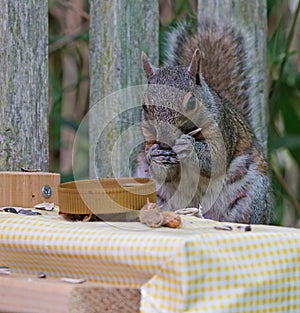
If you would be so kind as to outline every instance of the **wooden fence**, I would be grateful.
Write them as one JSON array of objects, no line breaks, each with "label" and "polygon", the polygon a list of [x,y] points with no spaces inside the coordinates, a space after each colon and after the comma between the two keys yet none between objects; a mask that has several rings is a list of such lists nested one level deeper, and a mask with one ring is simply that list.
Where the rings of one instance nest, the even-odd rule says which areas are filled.
[{"label": "wooden fence", "polygon": [[[48,137],[48,53],[47,49],[48,37],[47,1],[29,1],[9,0],[0,2],[0,128],[0,170],[17,170],[22,167],[37,168],[47,171],[49,166]],[[159,11],[157,1],[130,0],[126,1],[110,0],[90,0],[90,100],[91,106],[113,92],[131,86],[145,83],[144,73],[141,69],[140,58],[141,51],[146,51],[153,64],[158,64],[158,55]],[[252,71],[256,76],[252,97],[253,111],[252,122],[257,135],[266,147],[267,95],[266,34],[266,1],[256,0],[252,1],[242,0],[238,1],[228,0],[211,1],[207,0],[198,0],[198,20],[208,13],[217,23],[225,17],[231,16],[233,22],[247,29],[247,35],[253,43],[250,50],[252,62],[255,66]],[[95,131],[100,125],[105,124],[111,113],[119,110],[118,103],[103,104],[96,114],[89,115],[90,140],[94,141]],[[108,132],[101,140],[99,151],[101,158],[101,170],[94,168],[100,165],[91,164],[91,177],[96,172],[101,176],[111,176],[112,172],[104,165],[111,161],[106,159],[104,147],[110,145],[111,136]],[[121,163],[122,154],[115,161]],[[136,115],[128,117],[136,120]],[[119,173],[113,173],[121,176],[122,168]]]}]

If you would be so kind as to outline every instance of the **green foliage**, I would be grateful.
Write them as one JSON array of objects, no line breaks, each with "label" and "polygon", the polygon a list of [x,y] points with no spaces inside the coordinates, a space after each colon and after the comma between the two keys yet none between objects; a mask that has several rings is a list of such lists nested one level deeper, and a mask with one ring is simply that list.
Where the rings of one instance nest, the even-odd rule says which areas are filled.
[{"label": "green foliage", "polygon": [[[278,224],[282,224],[287,212],[293,217],[294,221],[289,220],[288,224],[296,225],[300,214],[299,207],[300,194],[299,181],[300,155],[300,85],[299,81],[300,75],[299,71],[300,65],[299,60],[299,47],[292,48],[292,40],[295,39],[295,35],[299,13],[300,2],[299,1],[295,12],[287,12],[289,8],[284,1],[274,0],[268,0],[268,14],[269,20],[274,20],[274,16],[276,16],[273,34],[270,34],[268,42],[268,54],[269,58],[271,87],[270,89],[269,106],[270,117],[269,128],[269,144],[270,162],[273,176],[274,206],[274,223]],[[278,15],[273,12],[283,12]]]}]

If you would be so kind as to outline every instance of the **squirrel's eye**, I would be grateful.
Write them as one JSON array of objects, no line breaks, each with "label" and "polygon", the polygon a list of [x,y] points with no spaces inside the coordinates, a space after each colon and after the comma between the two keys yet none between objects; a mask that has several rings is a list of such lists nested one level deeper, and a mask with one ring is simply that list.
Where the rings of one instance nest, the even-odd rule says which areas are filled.
[{"label": "squirrel's eye", "polygon": [[187,102],[185,107],[187,112],[195,110],[196,106],[196,100],[194,96],[192,96],[194,95],[190,96]]}]

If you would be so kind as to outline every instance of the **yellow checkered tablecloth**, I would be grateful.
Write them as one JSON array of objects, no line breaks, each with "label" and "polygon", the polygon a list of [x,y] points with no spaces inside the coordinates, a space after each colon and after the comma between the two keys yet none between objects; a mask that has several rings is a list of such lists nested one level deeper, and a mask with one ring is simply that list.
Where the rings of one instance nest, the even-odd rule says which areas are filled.
[{"label": "yellow checkered tablecloth", "polygon": [[216,313],[255,312],[269,313],[276,312],[300,312],[300,229],[266,226],[253,226],[251,232],[240,232],[233,226],[233,231],[221,231],[213,228],[221,223],[189,217],[183,217],[183,226],[178,229],[163,228],[151,229],[137,222],[97,222],[89,223],[64,221],[60,217],[46,216],[23,216],[0,212],[0,266],[8,266],[12,271],[33,274],[42,271],[53,277],[76,277],[119,286],[142,287],[141,312],[190,312],[212,312]]}]

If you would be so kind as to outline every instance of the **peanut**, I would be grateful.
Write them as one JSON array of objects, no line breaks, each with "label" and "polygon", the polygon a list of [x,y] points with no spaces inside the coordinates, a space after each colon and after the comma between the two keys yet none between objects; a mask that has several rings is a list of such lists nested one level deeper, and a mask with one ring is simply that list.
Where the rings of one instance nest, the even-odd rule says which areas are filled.
[{"label": "peanut", "polygon": [[172,228],[178,228],[181,224],[181,219],[180,215],[174,212],[168,211],[164,211],[166,212],[162,212],[163,220],[163,226],[169,227]]},{"label": "peanut", "polygon": [[161,226],[164,220],[159,208],[155,203],[150,203],[148,200],[147,204],[144,205],[140,212],[140,216],[139,217],[141,223],[145,224],[150,227],[156,228]]}]

